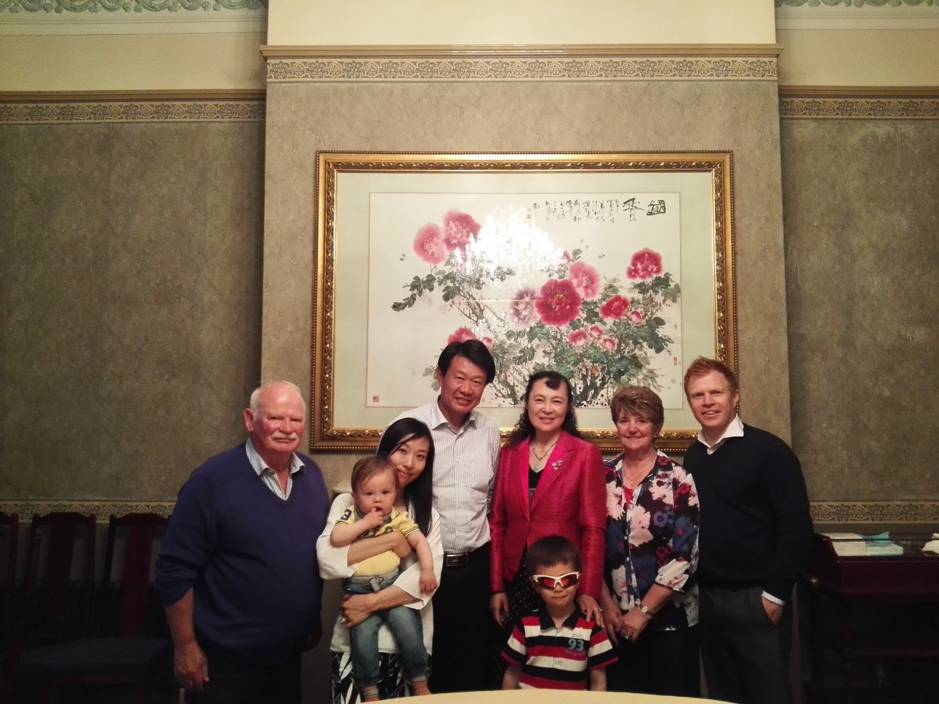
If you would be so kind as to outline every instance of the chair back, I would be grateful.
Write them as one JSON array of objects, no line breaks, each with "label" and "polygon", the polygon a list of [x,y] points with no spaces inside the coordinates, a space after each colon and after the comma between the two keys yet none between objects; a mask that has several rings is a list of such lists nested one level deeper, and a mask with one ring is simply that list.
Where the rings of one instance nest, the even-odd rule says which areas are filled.
[{"label": "chair back", "polygon": [[[112,595],[119,592],[119,624],[116,635],[123,637],[139,637],[161,635],[148,632],[148,596],[152,592],[150,577],[155,557],[153,548],[155,541],[162,538],[168,524],[168,518],[152,513],[133,513],[120,517],[110,516],[104,569],[105,593]],[[119,580],[115,575],[117,545],[123,541],[123,578]],[[120,581],[120,590],[115,589]]]},{"label": "chair back", "polygon": [[6,567],[0,587],[3,591],[0,595],[0,652],[5,652],[7,645],[7,640],[11,632],[11,623],[14,594],[16,590],[16,583],[18,560],[19,520],[18,514],[14,513],[10,514],[0,512],[0,534],[5,535],[5,539],[0,539],[0,549],[6,553]]},{"label": "chair back", "polygon": [[95,541],[95,516],[71,512],[54,512],[43,516],[34,514],[30,531],[30,543],[24,585],[23,611],[19,616],[25,641],[30,643],[53,642],[72,639],[86,635],[89,627],[94,583]]}]

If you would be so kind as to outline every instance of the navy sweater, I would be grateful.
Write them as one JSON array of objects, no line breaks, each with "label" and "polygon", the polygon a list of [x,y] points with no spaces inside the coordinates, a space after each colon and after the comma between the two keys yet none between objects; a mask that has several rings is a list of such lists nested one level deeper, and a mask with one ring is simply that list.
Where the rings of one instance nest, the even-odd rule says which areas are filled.
[{"label": "navy sweater", "polygon": [[805,484],[798,458],[783,440],[761,429],[745,424],[743,437],[728,438],[714,454],[708,455],[705,445],[694,442],[685,455],[684,466],[693,475],[700,503],[699,564],[696,576],[701,584],[729,588],[759,586],[768,593],[784,601],[789,599],[795,581],[806,569],[813,530]]},{"label": "navy sweater", "polygon": [[325,526],[329,499],[321,472],[310,458],[298,453],[305,467],[295,474],[288,501],[276,496],[251,467],[243,444],[208,459],[181,488],[157,565],[157,580],[163,605],[175,604],[191,587],[194,591],[194,626],[200,647],[240,664],[279,665],[296,655],[320,617],[322,582],[318,572],[315,543]]}]

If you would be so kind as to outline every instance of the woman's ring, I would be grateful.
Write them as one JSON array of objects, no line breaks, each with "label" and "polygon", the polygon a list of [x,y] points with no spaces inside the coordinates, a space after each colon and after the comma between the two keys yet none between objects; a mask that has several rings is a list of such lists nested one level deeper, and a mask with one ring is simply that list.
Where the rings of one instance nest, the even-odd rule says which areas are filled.
[{"label": "woman's ring", "polygon": [[347,620],[345,616],[340,616],[340,620],[339,618],[340,623],[344,624],[348,621]]},{"label": "woman's ring", "polygon": [[629,635],[625,635],[624,638],[624,640],[628,641],[631,640],[631,636]]}]

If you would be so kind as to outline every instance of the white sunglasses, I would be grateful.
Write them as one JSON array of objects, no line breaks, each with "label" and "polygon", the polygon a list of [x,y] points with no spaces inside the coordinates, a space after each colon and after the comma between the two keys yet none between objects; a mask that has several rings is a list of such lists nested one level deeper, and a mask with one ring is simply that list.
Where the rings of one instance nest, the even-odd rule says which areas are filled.
[{"label": "white sunglasses", "polygon": [[576,585],[578,583],[581,572],[575,571],[558,576],[538,574],[530,576],[537,585],[546,589],[554,589],[558,586],[565,588]]}]

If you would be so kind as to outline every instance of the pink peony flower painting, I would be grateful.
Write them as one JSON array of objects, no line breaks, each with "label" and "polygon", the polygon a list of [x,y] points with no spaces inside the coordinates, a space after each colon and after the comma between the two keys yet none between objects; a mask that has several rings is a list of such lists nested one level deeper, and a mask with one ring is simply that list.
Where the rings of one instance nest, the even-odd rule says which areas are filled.
[{"label": "pink peony flower painting", "polygon": [[594,298],[598,295],[600,286],[600,278],[596,270],[592,267],[579,261],[572,264],[569,269],[568,278],[573,284],[575,288],[584,300],[590,300]]},{"label": "pink peony flower painting", "polygon": [[424,261],[432,265],[439,265],[445,261],[447,254],[447,248],[443,241],[441,234],[441,229],[437,224],[429,223],[419,229],[415,237],[413,247],[416,254]]},{"label": "pink peony flower painting", "polygon": [[568,279],[562,280],[549,279],[542,287],[536,300],[536,307],[541,320],[547,325],[560,327],[569,323],[577,317],[580,312],[582,298],[572,283]]},{"label": "pink peony flower painting", "polygon": [[[663,255],[649,248],[629,250],[605,262],[604,255],[585,257],[586,245],[566,251],[547,239],[540,254],[532,255],[518,232],[505,236],[498,227],[484,228],[471,214],[452,207],[436,223],[430,222],[417,230],[412,246],[422,265],[402,286],[408,293],[391,307],[397,312],[412,308],[421,297],[444,317],[440,336],[449,343],[479,340],[492,351],[498,370],[492,385],[492,396],[505,405],[520,405],[527,375],[534,369],[553,368],[571,378],[577,403],[595,408],[607,404],[612,393],[624,383],[655,384],[660,374],[643,359],[668,352],[675,339],[666,334],[669,317],[668,308],[679,300],[681,289],[673,274],[663,271]],[[434,378],[432,366],[427,366],[424,375]]]},{"label": "pink peony flower painting", "polygon": [[465,251],[466,247],[478,236],[481,226],[473,217],[466,213],[454,209],[449,211],[444,217],[443,241],[448,251]]},{"label": "pink peony flower painting", "polygon": [[534,322],[537,317],[537,313],[535,304],[538,294],[534,288],[530,287],[524,287],[516,292],[510,304],[510,313],[514,322],[520,326],[526,326]]},{"label": "pink peony flower painting", "polygon": [[631,279],[638,279],[643,280],[661,274],[663,270],[661,255],[649,248],[645,248],[633,254],[630,264],[626,271],[627,277]]},{"label": "pink peony flower painting", "polygon": [[464,342],[468,340],[477,339],[475,334],[469,327],[460,327],[449,336],[447,340],[447,344],[455,342]]},{"label": "pink peony flower painting", "polygon": [[588,341],[588,335],[586,331],[582,329],[569,332],[567,339],[570,344],[576,347],[583,347]]},{"label": "pink peony flower painting", "polygon": [[602,317],[609,320],[618,320],[622,318],[625,313],[629,308],[629,301],[621,295],[617,294],[609,299],[600,306],[599,312]]}]

